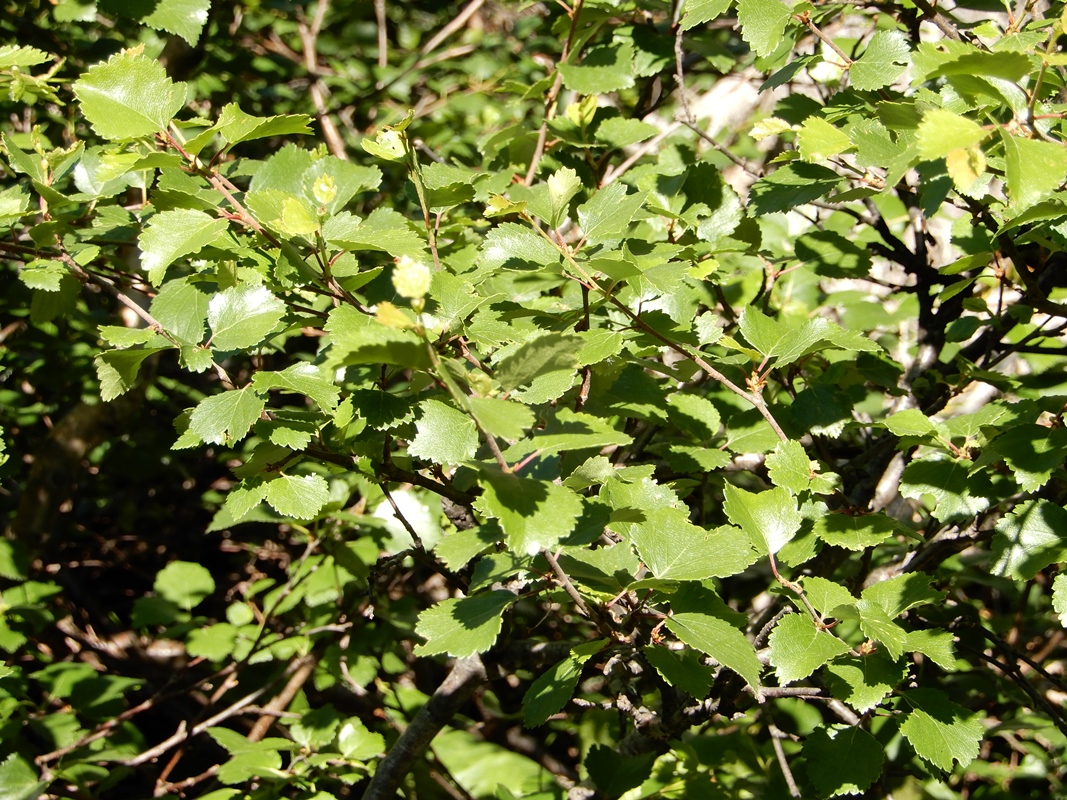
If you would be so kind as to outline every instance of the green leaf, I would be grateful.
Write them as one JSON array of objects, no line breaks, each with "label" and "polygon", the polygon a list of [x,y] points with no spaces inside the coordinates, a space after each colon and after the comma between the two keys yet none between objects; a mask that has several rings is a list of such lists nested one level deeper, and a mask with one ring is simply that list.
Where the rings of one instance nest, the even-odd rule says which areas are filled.
[{"label": "green leaf", "polygon": [[558,68],[565,87],[570,90],[582,95],[595,95],[613,92],[632,87],[634,83],[634,77],[632,73],[633,47],[629,43],[617,44],[603,45],[590,48],[583,56],[581,65],[562,63]]},{"label": "green leaf", "polygon": [[217,239],[227,229],[227,221],[194,209],[181,209],[161,212],[152,217],[140,238],[142,268],[149,273],[149,280],[156,285],[161,284],[167,267],[180,258],[194,254]]},{"label": "green leaf", "polygon": [[362,222],[347,212],[330,217],[322,228],[323,238],[331,244],[349,251],[383,251],[394,257],[408,256],[418,261],[426,255],[426,243],[409,221],[397,211],[380,205]]},{"label": "green leaf", "polygon": [[1030,580],[1040,571],[1051,564],[1067,561],[1067,511],[1045,499],[1024,502],[996,523],[992,546],[993,574],[1008,576],[1016,580]]},{"label": "green leaf", "polygon": [[1062,625],[1067,627],[1067,573],[1060,573],[1055,578],[1053,582],[1053,592],[1052,596],[1053,608],[1059,618]]},{"label": "green leaf", "polygon": [[157,573],[153,586],[154,591],[163,598],[188,611],[192,610],[215,591],[216,585],[210,571],[200,564],[182,561],[173,561]]},{"label": "green leaf", "polygon": [[620,148],[648,140],[659,133],[659,129],[652,124],[635,119],[628,119],[620,117],[603,120],[597,128],[595,135],[596,139],[615,148]]},{"label": "green leaf", "polygon": [[528,728],[538,727],[544,724],[550,717],[563,709],[572,696],[580,678],[584,664],[590,656],[578,657],[571,655],[554,665],[538,677],[530,686],[523,697],[523,725]]},{"label": "green leaf", "polygon": [[417,434],[408,445],[409,455],[443,465],[457,465],[474,457],[479,444],[478,433],[474,422],[470,416],[440,401],[431,399],[420,402],[421,415],[416,424]]},{"label": "green leaf", "polygon": [[1062,185],[1067,175],[1067,151],[1058,143],[1031,140],[1001,132],[1005,150],[1006,178],[1012,205],[1016,213],[1030,207],[1047,198]]},{"label": "green leaf", "polygon": [[954,637],[949,631],[931,629],[911,631],[907,633],[904,648],[906,652],[918,652],[934,661],[941,669],[947,672],[953,672],[957,670]]},{"label": "green leaf", "polygon": [[646,195],[642,192],[627,195],[627,187],[621,182],[615,182],[600,190],[587,202],[579,206],[577,210],[579,223],[587,241],[592,244],[602,243],[620,238],[642,206]]},{"label": "green leaf", "polygon": [[416,633],[426,639],[428,643],[415,647],[415,654],[419,656],[439,654],[446,654],[459,658],[484,652],[492,647],[500,631],[503,622],[502,613],[510,605],[518,599],[513,593],[501,590],[488,592],[461,599],[447,599],[420,613],[415,627]]},{"label": "green leaf", "polygon": [[668,617],[666,624],[673,634],[686,644],[704,653],[738,674],[754,689],[758,689],[760,685],[759,677],[762,667],[751,642],[735,627],[721,618],[698,612],[679,612]]},{"label": "green leaf", "polygon": [[511,441],[523,438],[525,431],[534,425],[535,419],[534,414],[528,406],[512,401],[490,397],[475,397],[469,399],[471,409],[478,422],[492,435]]},{"label": "green leaf", "polygon": [[191,630],[185,642],[186,649],[190,656],[206,658],[210,661],[222,661],[233,653],[238,632],[238,628],[229,623],[219,623],[202,628]]},{"label": "green leaf", "polygon": [[37,800],[41,795],[42,790],[49,786],[47,781],[38,781],[38,774],[31,764],[18,753],[11,753],[0,765],[0,800]]},{"label": "green leaf", "polygon": [[267,484],[265,500],[282,516],[303,520],[313,519],[326,503],[329,498],[329,485],[323,476],[315,475],[299,476],[281,475]]},{"label": "green leaf", "polygon": [[909,436],[924,437],[936,434],[936,425],[918,409],[912,408],[897,413],[887,418],[885,423],[887,428],[896,435],[902,437]]},{"label": "green leaf", "polygon": [[130,390],[135,385],[141,364],[148,357],[167,348],[156,347],[131,350],[110,350],[99,353],[93,360],[100,386],[101,400],[108,402]]},{"label": "green leaf", "polygon": [[697,700],[702,700],[707,696],[714,681],[714,674],[712,669],[703,663],[703,657],[694,650],[677,651],[661,646],[648,645],[643,648],[643,655],[653,666],[664,680],[670,685],[681,689]]},{"label": "green leaf", "polygon": [[[835,172],[823,166],[798,162],[790,162],[780,167],[768,176],[757,181],[750,189],[749,203],[758,216],[781,211],[785,211],[820,198],[837,186],[841,179]],[[768,0],[779,5],[778,0]]]},{"label": "green leaf", "polygon": [[29,209],[31,196],[28,188],[22,185],[14,185],[0,192],[0,225],[7,225],[19,220]]},{"label": "green leaf", "polygon": [[223,444],[229,439],[236,441],[243,438],[259,418],[265,406],[265,400],[251,386],[205,398],[197,405],[190,416],[188,430],[199,437],[204,443]]},{"label": "green leaf", "polygon": [[840,658],[827,665],[825,672],[826,683],[833,696],[847,703],[860,714],[865,713],[878,706],[906,677],[907,667],[891,660],[881,651],[859,658]]},{"label": "green leaf", "polygon": [[212,332],[210,343],[214,349],[221,351],[232,351],[252,348],[262,342],[277,326],[285,312],[285,304],[263,285],[243,283],[224,290],[210,299],[208,310],[208,322]]},{"label": "green leaf", "polygon": [[491,269],[505,268],[510,269],[524,269],[530,267],[554,267],[560,264],[560,251],[541,236],[526,227],[513,223],[503,223],[489,231],[483,242],[480,263]]},{"label": "green leaf", "polygon": [[742,30],[742,37],[758,56],[768,56],[782,45],[785,29],[792,16],[792,10],[779,0],[737,0],[737,18]]},{"label": "green leaf", "polygon": [[676,580],[703,580],[714,577],[722,578],[738,574],[756,561],[756,554],[746,536],[732,527],[724,526],[713,531],[708,531],[689,522],[687,510],[676,508],[662,508],[646,511],[645,521],[635,524],[631,534],[631,539],[639,555],[656,578]]},{"label": "green leaf", "polygon": [[814,525],[814,533],[827,544],[855,551],[860,551],[880,544],[893,535],[899,533],[897,522],[883,513],[865,514],[829,513],[816,518]]},{"label": "green leaf", "polygon": [[253,376],[252,385],[260,394],[273,388],[288,393],[304,395],[311,399],[324,411],[332,411],[337,407],[340,391],[336,385],[325,376],[323,370],[309,362],[298,362],[279,372],[258,372]]},{"label": "green leaf", "polygon": [[366,761],[385,753],[386,747],[384,737],[380,734],[371,732],[359,718],[353,717],[345,721],[341,726],[337,735],[338,748],[345,759],[352,761]]},{"label": "green leaf", "polygon": [[552,332],[542,332],[532,336],[520,345],[499,359],[495,367],[494,376],[504,388],[510,391],[529,384],[541,375],[562,371],[571,372],[577,367],[577,359],[576,355],[582,344],[582,340],[576,335]]},{"label": "green leaf", "polygon": [[163,30],[181,37],[191,46],[195,46],[208,19],[211,0],[158,0],[151,13],[141,18],[142,23],[157,30]]},{"label": "green leaf", "polygon": [[570,168],[562,168],[547,179],[548,192],[551,204],[551,217],[546,221],[551,228],[558,228],[567,217],[570,200],[582,189],[582,184],[575,171]]},{"label": "green leaf", "polygon": [[[431,367],[426,343],[412,331],[391,328],[381,323],[377,318],[369,316],[348,305],[341,305],[330,312],[325,329],[331,336],[332,343],[325,367],[330,368],[351,364],[391,364],[413,369],[426,369]],[[381,404],[393,402],[382,398]],[[388,399],[392,395],[381,395]]]},{"label": "green leaf", "polygon": [[205,320],[207,316],[210,295],[198,285],[185,278],[166,282],[151,303],[150,313],[167,331],[177,338],[193,344],[199,343],[203,338]]},{"label": "green leaf", "polygon": [[218,121],[214,127],[226,140],[230,146],[243,142],[269,137],[307,134],[311,133],[309,126],[311,118],[304,114],[258,117],[246,113],[235,103],[230,103],[223,108],[219,115]]},{"label": "green leaf", "polygon": [[549,415],[544,428],[535,432],[533,438],[519,442],[507,450],[505,454],[510,461],[520,459],[536,451],[545,456],[558,452],[615,446],[624,446],[634,441],[631,437],[614,429],[609,422],[599,417],[561,407],[553,414]]},{"label": "green leaf", "polygon": [[785,616],[773,630],[769,638],[770,662],[775,668],[779,683],[783,685],[805,678],[832,659],[849,651],[848,644],[825,630],[817,629],[814,622],[809,616],[796,613]]},{"label": "green leaf", "polygon": [[681,30],[686,31],[717,18],[729,8],[733,0],[685,0],[684,14],[681,20]]},{"label": "green leaf", "polygon": [[810,266],[817,275],[834,278],[865,278],[869,273],[872,261],[869,249],[851,241],[835,231],[814,231],[797,237],[795,248],[796,256]]},{"label": "green leaf", "polygon": [[128,140],[152,135],[166,128],[186,102],[186,84],[173,84],[166,74],[164,66],[158,61],[127,50],[113,56],[105,63],[92,66],[73,85],[74,92],[81,105],[82,112],[97,133],[105,139]]},{"label": "green leaf", "polygon": [[910,572],[870,585],[864,589],[861,596],[864,600],[878,605],[893,619],[913,607],[928,604],[940,604],[944,598],[944,593],[930,588],[931,576],[921,572]]},{"label": "green leaf", "polygon": [[1023,491],[1029,493],[1035,492],[1047,483],[1054,471],[1062,466],[1067,455],[1067,429],[1027,423],[1015,426],[997,436],[982,452],[981,456],[975,461],[972,472],[996,463],[1002,459],[1008,466],[1013,477]]},{"label": "green leaf", "polygon": [[849,77],[852,88],[861,91],[873,91],[887,86],[897,80],[907,68],[910,57],[910,50],[904,32],[895,30],[884,30],[876,33],[869,42],[861,57],[853,62],[849,70]]},{"label": "green leaf", "polygon": [[770,477],[775,486],[787,489],[792,495],[808,490],[813,474],[812,463],[803,447],[797,440],[782,441],[776,446],[774,452],[767,456],[766,463]]},{"label": "green leaf", "polygon": [[901,726],[900,731],[920,756],[935,766],[945,771],[951,771],[954,761],[966,768],[977,756],[984,729],[978,717],[947,698],[944,692],[931,689],[916,689],[902,693],[905,703],[912,709]]},{"label": "green leaf", "polygon": [[979,492],[992,491],[987,477],[981,473],[970,477],[969,462],[954,460],[938,454],[911,461],[904,470],[901,481],[901,494],[906,498],[921,499],[926,493],[934,497],[935,505],[932,513],[941,522],[968,520],[990,507],[991,500]]},{"label": "green leaf", "polygon": [[893,660],[897,660],[904,654],[907,638],[906,633],[894,620],[881,605],[876,602],[863,598],[857,605],[860,617],[860,627],[864,634],[869,640],[879,642]]},{"label": "green leaf", "polygon": [[542,549],[554,547],[575,528],[583,507],[580,497],[571,490],[548,481],[526,478],[504,473],[493,467],[484,467],[482,471],[484,492],[474,503],[476,509],[488,517],[497,519],[506,536],[509,549],[517,553],[536,554]]},{"label": "green leaf", "polygon": [[617,798],[641,785],[649,778],[656,759],[656,753],[642,753],[638,755],[625,755],[606,745],[596,744],[589,749],[584,761],[584,765],[591,779],[605,797]]},{"label": "green leaf", "polygon": [[917,143],[920,156],[923,160],[934,160],[945,157],[953,151],[970,147],[983,141],[989,134],[980,126],[971,120],[943,109],[934,108],[926,111],[918,127],[917,136]]},{"label": "green leaf", "polygon": [[848,134],[819,116],[812,115],[805,119],[798,133],[798,148],[804,161],[809,162],[823,161],[848,150],[853,146]]},{"label": "green leaf", "polygon": [[816,576],[804,576],[803,581],[803,586],[807,597],[817,611],[825,617],[838,617],[847,615],[854,616],[852,612],[857,601],[852,595],[847,588],[836,582]]},{"label": "green leaf", "polygon": [[838,727],[832,728],[819,728],[809,734],[805,740],[802,752],[807,764],[808,775],[818,792],[820,798],[859,794],[863,793],[881,776],[885,754],[882,744],[869,733],[858,727]]},{"label": "green leaf", "polygon": [[313,751],[321,749],[332,742],[341,720],[340,715],[330,703],[305,712],[300,719],[294,722],[289,726],[289,730],[295,742],[302,747]]},{"label": "green leaf", "polygon": [[746,534],[761,553],[776,553],[797,534],[803,521],[795,500],[785,488],[777,488],[757,493],[749,492],[726,483],[724,509],[729,520]]},{"label": "green leaf", "polygon": [[718,409],[707,399],[695,394],[678,392],[669,396],[667,400],[669,418],[674,425],[698,441],[706,441],[718,435],[721,424],[721,419]]}]

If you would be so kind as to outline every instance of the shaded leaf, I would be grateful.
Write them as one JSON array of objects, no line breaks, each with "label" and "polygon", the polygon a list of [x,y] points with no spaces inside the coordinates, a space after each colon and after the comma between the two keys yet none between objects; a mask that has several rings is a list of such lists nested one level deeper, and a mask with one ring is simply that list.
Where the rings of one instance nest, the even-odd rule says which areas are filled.
[{"label": "shaded leaf", "polygon": [[942,770],[950,771],[956,761],[964,768],[978,756],[980,742],[984,729],[978,717],[947,698],[944,692],[931,689],[916,689],[902,693],[906,706],[912,709],[901,726],[900,731],[920,756]]},{"label": "shaded leaf", "polygon": [[1025,501],[996,523],[992,546],[993,574],[1008,576],[1016,580],[1030,580],[1040,571],[1051,564],[1067,561],[1067,511],[1045,499]]},{"label": "shaded leaf", "polygon": [[643,561],[656,578],[678,580],[703,580],[714,577],[727,577],[738,574],[756,561],[756,555],[747,537],[735,528],[724,526],[710,532],[689,522],[687,510],[674,508],[661,508],[646,512],[645,520],[634,525],[631,539]]},{"label": "shaded leaf", "polygon": [[740,675],[754,690],[760,687],[759,677],[762,667],[751,642],[736,628],[728,622],[718,617],[703,613],[691,612],[679,612],[671,615],[665,624],[682,642],[704,653]]},{"label": "shaded leaf", "polygon": [[749,492],[727,483],[725,487],[725,498],[724,509],[730,522],[739,527],[762,553],[775,554],[799,532],[802,520],[794,499],[785,488],[777,488],[757,493]]},{"label": "shaded leaf", "polygon": [[501,629],[503,611],[518,598],[509,591],[492,591],[466,598],[445,600],[420,613],[415,629],[417,634],[427,639],[426,643],[415,648],[416,655],[447,654],[457,658],[470,656],[487,650],[492,647]]},{"label": "shaded leaf", "polygon": [[571,490],[551,482],[502,473],[497,468],[485,467],[482,471],[484,492],[475,502],[475,508],[481,513],[498,520],[506,536],[509,548],[517,553],[534,554],[545,548],[554,547],[574,529],[583,507],[580,497]]},{"label": "shaded leaf", "polygon": [[226,220],[213,217],[202,211],[191,209],[182,209],[161,212],[153,216],[139,239],[142,254],[141,267],[149,273],[149,280],[157,285],[162,281],[167,267],[179,258],[196,253],[215,240],[227,227]]},{"label": "shaded leaf", "polygon": [[173,561],[156,574],[153,586],[154,591],[163,598],[188,611],[194,608],[216,590],[215,582],[209,570],[200,564],[182,561]]},{"label": "shaded leaf", "polygon": [[881,775],[885,756],[882,744],[869,733],[858,727],[818,728],[806,737],[802,751],[807,763],[807,771],[821,798],[860,794],[870,787]]}]

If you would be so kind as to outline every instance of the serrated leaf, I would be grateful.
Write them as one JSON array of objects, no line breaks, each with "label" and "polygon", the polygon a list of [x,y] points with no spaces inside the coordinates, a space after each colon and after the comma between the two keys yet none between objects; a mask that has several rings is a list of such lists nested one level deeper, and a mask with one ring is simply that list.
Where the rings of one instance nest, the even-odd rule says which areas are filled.
[{"label": "serrated leaf", "polygon": [[934,160],[946,157],[952,151],[973,146],[984,140],[988,134],[981,126],[969,119],[943,109],[936,108],[926,111],[918,127],[916,139],[920,156],[924,160]]},{"label": "serrated leaf", "polygon": [[571,372],[577,367],[577,354],[583,342],[577,335],[552,332],[542,332],[534,335],[502,357],[497,363],[494,372],[494,376],[506,390],[513,390],[529,384],[540,376],[560,371]]},{"label": "serrated leaf", "polygon": [[1055,578],[1053,582],[1053,591],[1052,598],[1053,608],[1059,618],[1062,625],[1067,627],[1067,573],[1060,573]]},{"label": "serrated leaf", "polygon": [[49,61],[52,57],[43,51],[33,47],[10,44],[0,45],[0,69],[7,70],[13,67],[20,67],[33,66]]},{"label": "serrated leaf", "polygon": [[737,18],[742,30],[742,37],[758,56],[768,56],[782,44],[786,26],[792,15],[791,9],[779,0],[737,0]]},{"label": "serrated leaf", "polygon": [[993,574],[1008,576],[1016,580],[1030,580],[1040,571],[1051,564],[1067,561],[1067,510],[1044,499],[1026,501],[996,523],[992,546]]},{"label": "serrated leaf", "polygon": [[643,654],[667,683],[683,690],[697,700],[705,699],[714,681],[714,671],[703,663],[703,657],[695,651],[690,649],[678,651],[663,647],[650,645],[643,648]]},{"label": "serrated leaf", "polygon": [[280,390],[284,392],[304,395],[310,398],[324,411],[332,411],[337,407],[340,391],[334,383],[324,376],[323,371],[313,364],[305,362],[298,362],[279,372],[258,372],[253,376],[252,385],[259,391],[264,392],[271,389]]},{"label": "serrated leaf", "polygon": [[[839,175],[823,166],[798,162],[790,162],[780,167],[768,176],[757,181],[750,189],[749,204],[756,214],[760,215],[789,210],[797,206],[818,199],[832,190],[841,180]],[[769,0],[777,4],[778,0]]]},{"label": "serrated leaf", "polygon": [[430,399],[419,403],[422,414],[416,423],[417,434],[407,447],[410,455],[443,465],[454,465],[462,463],[474,457],[479,444],[477,429],[470,416],[437,400]]},{"label": "serrated leaf", "polygon": [[251,386],[205,398],[194,409],[189,419],[189,431],[199,437],[201,441],[211,444],[224,444],[228,439],[235,441],[243,438],[259,418],[265,406],[265,400]]},{"label": "serrated leaf", "polygon": [[632,437],[614,429],[607,421],[599,417],[581,412],[574,412],[566,408],[559,408],[554,415],[550,416],[544,428],[535,432],[533,438],[519,442],[507,450],[505,454],[509,460],[517,460],[537,451],[543,456],[565,451],[613,446],[625,446],[633,441]]},{"label": "serrated leaf", "polygon": [[907,633],[904,648],[906,652],[918,652],[934,661],[941,669],[947,672],[953,672],[957,670],[954,642],[954,636],[949,631],[930,629],[911,631]]},{"label": "serrated leaf", "polygon": [[150,313],[167,331],[177,338],[193,344],[200,343],[203,338],[205,321],[211,296],[198,285],[184,278],[166,282],[151,303]]},{"label": "serrated leaf", "polygon": [[502,612],[518,599],[514,593],[500,590],[488,592],[461,599],[447,599],[420,613],[415,628],[417,634],[428,640],[414,649],[417,656],[440,654],[461,658],[484,652],[492,647],[502,627]]},{"label": "serrated leaf", "polygon": [[813,115],[804,120],[798,133],[798,148],[804,161],[809,162],[823,161],[835,155],[845,152],[852,147],[852,143],[847,134],[842,130],[820,117]]},{"label": "serrated leaf", "polygon": [[220,351],[228,351],[248,349],[257,345],[273,332],[285,313],[285,304],[263,285],[244,283],[226,289],[209,300],[208,321],[212,333],[211,346]]},{"label": "serrated leaf", "polygon": [[223,108],[219,115],[218,121],[214,127],[226,140],[230,146],[243,142],[264,138],[278,136],[310,134],[309,126],[311,119],[308,115],[301,114],[258,117],[246,113],[235,103],[230,103]]},{"label": "serrated leaf", "polygon": [[1045,199],[1061,186],[1067,176],[1067,152],[1060,144],[1027,139],[1002,132],[1005,155],[1007,185],[1014,210],[1018,212],[1030,207]]},{"label": "serrated leaf", "polygon": [[902,656],[905,649],[907,637],[905,631],[894,620],[879,603],[863,598],[856,606],[859,612],[861,629],[866,637],[870,640],[880,643],[893,660],[897,660]]},{"label": "serrated leaf", "polygon": [[216,239],[227,227],[226,220],[213,217],[202,211],[191,209],[181,209],[161,212],[153,216],[141,236],[139,242],[142,254],[141,267],[149,273],[149,280],[157,285],[162,281],[166,268],[179,258],[196,253]]},{"label": "serrated leaf", "polygon": [[48,781],[38,781],[38,773],[29,762],[18,753],[11,753],[0,764],[0,800],[38,800],[42,792],[48,785]]},{"label": "serrated leaf", "polygon": [[632,65],[634,53],[632,45],[627,42],[593,47],[586,51],[579,65],[563,63],[558,67],[564,86],[568,89],[582,95],[588,96],[609,93],[632,87],[634,83]]},{"label": "serrated leaf", "polygon": [[703,613],[691,612],[678,612],[667,618],[666,625],[679,640],[714,659],[719,663],[737,673],[752,687],[758,690],[760,684],[759,677],[762,667],[751,642],[736,628],[728,622],[718,617]]},{"label": "serrated leaf", "polygon": [[206,658],[210,661],[221,661],[230,656],[234,649],[238,629],[230,623],[218,623],[207,627],[191,630],[185,641],[186,649],[190,656]]},{"label": "serrated leaf", "polygon": [[991,490],[987,477],[981,473],[970,477],[970,462],[959,461],[939,455],[913,460],[904,470],[901,481],[901,495],[907,498],[921,499],[926,493],[932,495],[936,503],[932,513],[941,522],[970,519],[989,508],[991,501],[989,497],[983,496],[981,492]]},{"label": "serrated leaf", "polygon": [[639,555],[656,578],[676,580],[703,580],[714,577],[722,578],[738,574],[756,561],[756,555],[744,534],[728,526],[709,531],[689,523],[687,510],[675,508],[661,508],[646,512],[644,521],[635,524],[631,533],[631,539]]},{"label": "serrated leaf", "polygon": [[930,588],[931,576],[921,572],[909,572],[871,585],[865,588],[861,594],[863,600],[879,605],[891,618],[895,618],[906,611],[919,605],[941,603],[945,594]]},{"label": "serrated leaf", "polygon": [[568,168],[562,168],[547,179],[548,192],[552,210],[550,219],[546,220],[551,228],[558,228],[567,217],[570,201],[580,191],[582,184],[574,169]]},{"label": "serrated leaf", "polygon": [[106,139],[125,140],[150,136],[164,129],[184,105],[186,98],[186,84],[175,84],[168,78],[164,66],[158,61],[126,50],[111,57],[107,62],[90,67],[73,85],[73,90],[81,105],[82,112],[98,134]]},{"label": "serrated leaf", "polygon": [[94,359],[94,366],[100,385],[101,400],[108,402],[130,390],[135,385],[141,364],[148,357],[167,348],[156,347],[131,350],[110,350],[99,353]]},{"label": "serrated leaf", "polygon": [[746,534],[760,552],[774,554],[793,538],[800,529],[802,519],[795,500],[786,489],[780,488],[754,493],[726,484],[724,509],[729,520]]},{"label": "serrated leaf", "polygon": [[207,568],[197,563],[181,561],[173,561],[157,573],[152,589],[161,597],[188,611],[193,609],[214,592],[216,587],[213,577]]},{"label": "serrated leaf", "polygon": [[541,236],[526,227],[513,223],[502,223],[488,232],[484,239],[480,261],[483,265],[490,268],[524,269],[530,267],[556,267],[560,262],[560,251]]},{"label": "serrated leaf", "polygon": [[797,237],[795,248],[795,255],[807,264],[818,275],[836,278],[863,278],[868,276],[872,261],[869,249],[851,241],[835,231],[814,231]]},{"label": "serrated leaf", "polygon": [[211,0],[157,0],[150,14],[141,18],[142,23],[157,30],[163,30],[181,37],[191,46],[195,46],[208,19]]},{"label": "serrated leaf", "polygon": [[919,410],[913,408],[896,413],[886,419],[885,425],[891,432],[900,437],[909,436],[925,437],[936,433],[936,428],[933,422]]},{"label": "serrated leaf", "polygon": [[405,217],[394,210],[381,205],[362,221],[345,211],[328,219],[322,228],[322,235],[327,242],[348,251],[383,251],[396,258],[404,256],[419,260],[426,255],[426,243]]},{"label": "serrated leaf", "polygon": [[603,120],[597,128],[594,138],[615,148],[620,148],[648,140],[659,133],[659,129],[652,124],[635,119],[628,119],[620,117]]},{"label": "serrated leaf", "polygon": [[852,88],[862,91],[873,91],[889,85],[898,79],[905,71],[909,62],[910,51],[906,37],[902,31],[878,31],[871,39],[862,55],[852,63],[848,72]]},{"label": "serrated leaf", "polygon": [[789,614],[781,620],[771,633],[768,641],[770,648],[770,662],[775,668],[779,683],[783,685],[805,678],[832,659],[849,651],[849,646],[842,640],[824,630],[817,629],[814,622],[809,616],[800,614]]},{"label": "serrated leaf", "polygon": [[627,195],[627,187],[621,182],[615,182],[600,190],[587,202],[579,206],[577,210],[579,223],[587,241],[593,245],[619,238],[626,230],[644,202],[645,193],[641,192]]},{"label": "serrated leaf", "polygon": [[699,441],[705,441],[718,435],[721,424],[721,419],[717,408],[706,398],[694,394],[678,392],[669,396],[667,400],[669,418],[673,424]]},{"label": "serrated leaf", "polygon": [[20,219],[29,208],[31,196],[28,188],[22,185],[14,185],[0,192],[0,225],[8,225]]},{"label": "serrated leaf", "polygon": [[323,476],[316,475],[298,476],[282,475],[268,483],[265,498],[267,503],[283,516],[304,520],[313,519],[329,499],[329,485]]},{"label": "serrated leaf", "polygon": [[904,679],[907,673],[906,666],[894,662],[880,651],[860,658],[841,658],[827,665],[825,672],[826,683],[833,696],[847,703],[859,713],[866,713],[880,704]]},{"label": "serrated leaf", "polygon": [[523,723],[526,728],[540,727],[553,715],[562,710],[573,695],[585,663],[590,656],[578,657],[571,655],[551,667],[540,675],[530,686],[523,698]]},{"label": "serrated leaf", "polygon": [[524,404],[498,398],[484,397],[482,398],[470,398],[469,402],[473,413],[482,427],[491,434],[513,442],[524,437],[526,430],[533,426],[535,418],[531,409]]},{"label": "serrated leaf", "polygon": [[345,759],[352,761],[366,761],[374,757],[384,754],[386,747],[384,737],[380,734],[369,731],[360,719],[353,717],[344,722],[339,729],[337,736],[337,742],[338,748]]},{"label": "serrated leaf", "polygon": [[929,689],[917,689],[902,693],[906,706],[912,709],[901,726],[900,731],[920,756],[935,766],[945,771],[951,771],[954,761],[966,768],[978,755],[980,742],[984,728],[977,716],[952,701],[941,691]]},{"label": "serrated leaf", "polygon": [[680,26],[681,30],[686,31],[717,18],[729,8],[733,0],[685,0],[684,12]]},{"label": "serrated leaf", "polygon": [[[331,346],[326,359],[326,368],[332,368],[349,364],[393,364],[412,369],[425,369],[431,366],[426,344],[420,337],[411,331],[392,328],[348,305],[341,305],[330,312],[325,330],[331,335]],[[380,402],[376,402],[372,407],[393,403],[392,396],[386,393],[379,393]]]},{"label": "serrated leaf", "polygon": [[798,441],[790,440],[778,443],[775,448],[774,452],[768,455],[766,461],[770,477],[775,486],[787,489],[790,493],[795,494],[805,491],[809,488],[813,474],[811,462],[804,448]]},{"label": "serrated leaf", "polygon": [[241,521],[253,511],[266,498],[267,482],[258,477],[247,479],[230,491],[223,506],[224,510],[228,513],[234,524]]},{"label": "serrated leaf", "polygon": [[828,544],[854,551],[860,551],[880,544],[898,532],[897,522],[883,513],[864,514],[830,513],[821,516],[815,520],[813,533]]},{"label": "serrated leaf", "polygon": [[807,597],[817,611],[825,617],[839,617],[844,614],[854,616],[854,607],[856,600],[847,588],[836,582],[816,576],[805,576],[803,580],[803,586]]},{"label": "serrated leaf", "polygon": [[859,727],[818,728],[806,737],[802,753],[806,759],[808,775],[821,798],[860,794],[867,789],[881,776],[885,754],[883,746],[871,734]]},{"label": "serrated leaf", "polygon": [[554,547],[574,529],[583,507],[580,497],[571,490],[547,481],[505,474],[494,468],[485,467],[482,471],[484,492],[475,502],[475,507],[479,512],[497,520],[506,535],[509,549],[517,553],[536,555],[541,549]]}]

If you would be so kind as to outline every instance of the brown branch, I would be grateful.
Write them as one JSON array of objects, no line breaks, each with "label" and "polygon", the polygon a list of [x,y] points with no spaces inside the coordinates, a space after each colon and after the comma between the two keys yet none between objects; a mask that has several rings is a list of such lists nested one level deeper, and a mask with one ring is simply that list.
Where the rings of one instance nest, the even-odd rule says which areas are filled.
[{"label": "brown branch", "polygon": [[431,741],[455,715],[479,685],[487,680],[485,668],[479,656],[473,655],[456,661],[449,675],[415,716],[385,757],[379,764],[362,800],[393,800],[402,782],[429,748]]},{"label": "brown branch", "polygon": [[261,715],[252,728],[247,737],[250,742],[260,741],[267,733],[277,718],[275,712],[281,712],[288,706],[299,691],[313,673],[316,665],[316,659],[311,656],[306,656],[290,664],[291,668],[295,667],[283,690],[271,700],[262,710]]}]

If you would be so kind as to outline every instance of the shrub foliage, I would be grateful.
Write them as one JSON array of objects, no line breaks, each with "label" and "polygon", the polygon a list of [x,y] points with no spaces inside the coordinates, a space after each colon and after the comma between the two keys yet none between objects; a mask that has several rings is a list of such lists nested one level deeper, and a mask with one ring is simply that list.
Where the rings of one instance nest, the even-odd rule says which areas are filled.
[{"label": "shrub foliage", "polygon": [[415,3],[30,0],[0,3],[3,181],[0,191],[2,498],[11,523],[1,543],[0,797],[440,798],[1058,797],[1063,791],[1067,518],[1064,246],[1067,235],[1063,5],[732,0]]}]

